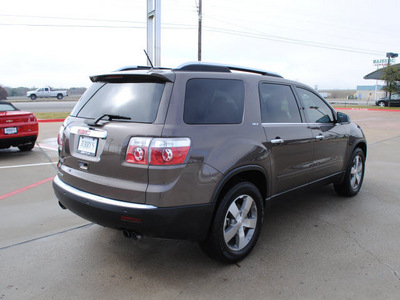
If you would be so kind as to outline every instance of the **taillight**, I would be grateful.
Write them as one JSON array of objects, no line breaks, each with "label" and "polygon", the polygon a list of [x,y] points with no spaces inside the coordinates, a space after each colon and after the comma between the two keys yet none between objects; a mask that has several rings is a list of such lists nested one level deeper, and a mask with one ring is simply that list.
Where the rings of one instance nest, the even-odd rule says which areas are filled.
[{"label": "taillight", "polygon": [[62,125],[59,130],[58,137],[57,136],[58,149],[61,151],[63,147],[63,136],[64,128]]},{"label": "taillight", "polygon": [[137,137],[135,138],[131,138],[128,147],[126,155],[126,162],[136,164],[148,164],[148,150],[151,140],[151,138],[143,138]]},{"label": "taillight", "polygon": [[190,138],[157,138],[152,141],[151,146],[151,154],[150,165],[169,165],[180,164],[184,163],[190,147]]},{"label": "taillight", "polygon": [[28,122],[35,122],[38,120],[36,118],[33,114],[29,116]]},{"label": "taillight", "polygon": [[172,165],[184,163],[190,148],[190,138],[131,138],[128,147],[126,157],[126,162],[136,164],[165,165]]}]

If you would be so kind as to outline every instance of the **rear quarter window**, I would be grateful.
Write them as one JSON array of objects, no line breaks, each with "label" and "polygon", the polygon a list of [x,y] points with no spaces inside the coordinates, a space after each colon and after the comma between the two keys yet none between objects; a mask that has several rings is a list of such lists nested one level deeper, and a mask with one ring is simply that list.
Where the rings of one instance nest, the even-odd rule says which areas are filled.
[{"label": "rear quarter window", "polygon": [[240,80],[214,79],[192,79],[187,82],[186,88],[184,110],[184,122],[188,124],[240,124],[243,118],[244,102],[244,83]]}]

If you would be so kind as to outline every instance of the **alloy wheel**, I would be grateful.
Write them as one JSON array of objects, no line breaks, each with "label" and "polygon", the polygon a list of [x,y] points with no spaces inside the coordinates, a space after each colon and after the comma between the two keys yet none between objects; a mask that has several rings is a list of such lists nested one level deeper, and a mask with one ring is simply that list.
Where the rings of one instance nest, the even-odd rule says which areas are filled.
[{"label": "alloy wheel", "polygon": [[229,249],[235,251],[239,251],[246,247],[251,240],[257,225],[257,207],[255,202],[253,198],[247,195],[241,195],[234,200],[229,207],[226,213],[223,231],[223,234],[226,245]]}]

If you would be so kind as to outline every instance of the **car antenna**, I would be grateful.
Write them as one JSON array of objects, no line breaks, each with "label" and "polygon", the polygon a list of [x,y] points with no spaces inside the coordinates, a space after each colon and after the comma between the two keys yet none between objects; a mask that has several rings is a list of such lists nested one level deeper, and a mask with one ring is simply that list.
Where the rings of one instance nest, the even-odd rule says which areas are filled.
[{"label": "car antenna", "polygon": [[153,63],[152,62],[147,52],[145,51],[147,50],[143,50],[145,53],[148,60],[150,64],[152,69],[154,69]]}]

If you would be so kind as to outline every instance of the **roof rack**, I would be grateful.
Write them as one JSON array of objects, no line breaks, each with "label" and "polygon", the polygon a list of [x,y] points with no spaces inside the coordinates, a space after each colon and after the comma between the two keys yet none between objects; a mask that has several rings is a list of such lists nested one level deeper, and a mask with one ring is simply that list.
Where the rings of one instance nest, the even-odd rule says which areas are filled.
[{"label": "roof rack", "polygon": [[227,73],[232,71],[236,71],[253,73],[267,76],[271,76],[280,78],[284,78],[282,76],[276,73],[263,70],[244,67],[231,65],[218,64],[214,63],[194,62],[191,62],[180,65],[172,71],[187,71],[210,72],[223,72]]}]

